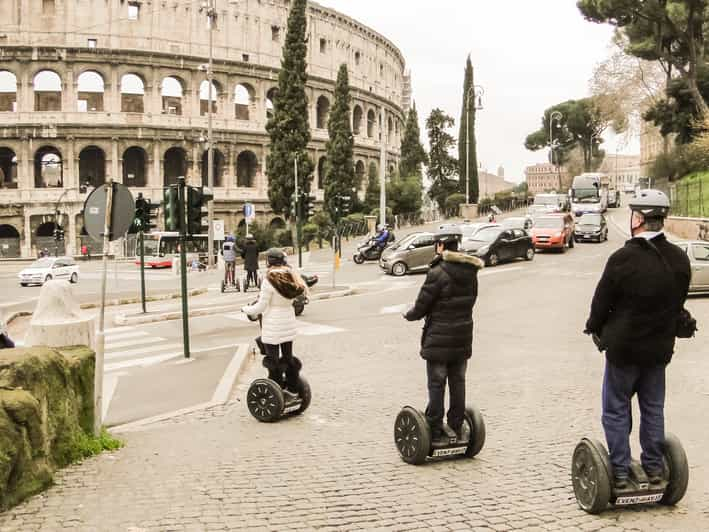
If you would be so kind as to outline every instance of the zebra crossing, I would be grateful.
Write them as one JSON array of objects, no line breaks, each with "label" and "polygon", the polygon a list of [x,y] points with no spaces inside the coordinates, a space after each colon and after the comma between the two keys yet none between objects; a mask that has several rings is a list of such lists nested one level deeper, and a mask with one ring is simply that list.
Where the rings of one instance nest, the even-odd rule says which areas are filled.
[{"label": "zebra crossing", "polygon": [[109,373],[136,367],[149,367],[182,356],[182,342],[170,341],[164,338],[153,335],[147,331],[138,329],[134,327],[121,327],[105,330],[104,347],[104,372]]}]

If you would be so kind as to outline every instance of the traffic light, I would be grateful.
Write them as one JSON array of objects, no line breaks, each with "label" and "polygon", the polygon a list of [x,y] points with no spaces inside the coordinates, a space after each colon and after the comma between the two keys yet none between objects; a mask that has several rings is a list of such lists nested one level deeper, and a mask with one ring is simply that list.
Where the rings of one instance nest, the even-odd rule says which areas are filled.
[{"label": "traffic light", "polygon": [[187,234],[194,235],[207,234],[208,230],[207,220],[205,220],[207,213],[202,210],[213,199],[213,195],[210,189],[205,187],[195,188],[197,187],[187,187]]},{"label": "traffic light", "polygon": [[307,193],[303,193],[303,201],[302,199],[304,214],[304,218],[310,219],[315,213],[315,205],[316,197]]},{"label": "traffic light", "polygon": [[299,208],[299,198],[298,194],[294,192],[291,196],[290,207],[289,211],[291,219],[299,219],[302,217],[302,213]]},{"label": "traffic light", "polygon": [[177,186],[170,186],[163,189],[164,221],[165,231],[170,232],[176,232],[180,231],[180,222],[181,216],[179,208],[179,196]]},{"label": "traffic light", "polygon": [[146,200],[145,223],[143,230],[145,232],[149,232],[157,227],[157,211],[160,207],[160,203],[152,203],[150,199]]},{"label": "traffic light", "polygon": [[57,226],[54,231],[54,237],[56,242],[60,242],[64,241],[64,231],[62,227]]},{"label": "traffic light", "polygon": [[339,203],[338,208],[339,206],[339,211],[342,216],[346,216],[351,213],[352,205],[352,197],[348,195],[338,195]]},{"label": "traffic light", "polygon": [[147,221],[147,213],[148,211],[147,206],[149,203],[149,201],[145,199],[140,192],[135,201],[135,212],[132,229],[139,231],[144,231],[146,230],[145,226]]}]

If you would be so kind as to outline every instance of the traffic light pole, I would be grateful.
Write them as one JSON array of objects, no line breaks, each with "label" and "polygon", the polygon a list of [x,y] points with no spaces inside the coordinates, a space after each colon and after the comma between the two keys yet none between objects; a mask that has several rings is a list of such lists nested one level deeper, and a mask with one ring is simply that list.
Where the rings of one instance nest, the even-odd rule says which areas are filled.
[{"label": "traffic light pole", "polygon": [[145,274],[144,253],[144,231],[141,229],[139,232],[139,241],[140,263],[140,269],[141,291],[141,298],[142,312],[147,313],[146,306]]},{"label": "traffic light pole", "polygon": [[302,206],[302,197],[298,189],[298,157],[296,153],[294,161],[294,184],[296,203],[295,211],[296,223],[296,244],[298,252],[298,267],[302,269],[302,250],[301,246],[302,232],[302,222],[301,218],[303,213],[301,208]]},{"label": "traffic light pole", "polygon": [[184,358],[189,359],[190,355],[189,326],[188,320],[187,279],[186,255],[187,225],[185,208],[186,202],[186,186],[184,177],[178,177],[178,209],[180,253],[181,287],[182,311],[183,333],[183,340]]}]

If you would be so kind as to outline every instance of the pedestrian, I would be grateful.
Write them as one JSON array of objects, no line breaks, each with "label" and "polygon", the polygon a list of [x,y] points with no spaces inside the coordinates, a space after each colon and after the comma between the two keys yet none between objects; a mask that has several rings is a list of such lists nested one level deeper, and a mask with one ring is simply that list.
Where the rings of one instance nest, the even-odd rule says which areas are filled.
[{"label": "pedestrian", "polygon": [[616,489],[627,488],[631,458],[629,440],[632,424],[631,398],[637,393],[640,410],[640,442],[642,449],[641,462],[651,484],[659,485],[663,478],[665,370],[672,358],[679,325],[683,324],[682,316],[691,276],[690,264],[686,253],[668,241],[663,232],[664,221],[669,212],[670,202],[665,194],[656,190],[642,190],[629,203],[631,211],[631,239],[610,257],[595,292],[585,333],[592,335],[600,350],[605,352],[606,361],[602,389],[602,418]]},{"label": "pedestrian", "polygon": [[268,369],[269,377],[288,393],[298,394],[299,374],[303,364],[293,354],[293,343],[296,337],[297,325],[293,300],[307,291],[305,285],[296,271],[287,265],[285,255],[281,250],[274,248],[267,251],[267,272],[261,287],[258,301],[252,305],[243,308],[242,312],[250,316],[261,316],[261,342],[265,351],[264,366]]},{"label": "pedestrian", "polygon": [[235,274],[236,258],[236,246],[235,239],[232,235],[228,235],[222,247],[222,254],[225,264],[225,284],[229,286],[235,286],[236,282]]},{"label": "pedestrian", "polygon": [[258,245],[252,234],[247,234],[245,242],[241,252],[241,256],[244,261],[244,268],[247,274],[247,277],[245,282],[244,291],[248,290],[251,283],[258,286],[258,275],[259,263],[258,265],[259,254]]},{"label": "pedestrian", "polygon": [[465,379],[468,359],[472,356],[473,324],[473,308],[477,299],[478,287],[477,273],[485,264],[478,258],[458,251],[463,234],[454,230],[440,230],[434,237],[436,254],[413,308],[403,315],[407,321],[425,320],[422,334],[420,355],[426,361],[429,401],[426,411],[426,417],[431,429],[434,441],[443,435],[444,395],[447,380],[450,394],[450,405],[447,416],[448,425],[459,437],[463,438],[465,406]]}]

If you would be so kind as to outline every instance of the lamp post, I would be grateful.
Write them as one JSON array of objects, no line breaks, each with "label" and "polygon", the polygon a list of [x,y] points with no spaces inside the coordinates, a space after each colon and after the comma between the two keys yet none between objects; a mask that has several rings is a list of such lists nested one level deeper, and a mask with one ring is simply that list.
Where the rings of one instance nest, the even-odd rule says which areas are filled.
[{"label": "lamp post", "polygon": [[563,114],[559,111],[555,111],[550,114],[549,120],[549,134],[550,156],[552,164],[555,164],[557,168],[558,182],[559,187],[561,187],[561,179],[560,166],[558,163],[558,156],[556,163],[554,157],[554,149],[559,145],[554,143],[553,134],[553,125],[555,120],[557,120],[557,127],[560,127],[561,121],[563,118]]},{"label": "lamp post", "polygon": [[[207,183],[208,188],[212,191],[214,186],[213,149],[213,125],[212,121],[213,89],[213,32],[217,14],[215,3],[216,0],[203,0],[201,10],[205,12],[207,16],[209,34],[207,74],[208,88],[207,115],[208,120],[207,147],[208,156]],[[214,231],[213,227],[214,211],[214,200],[208,201],[208,266],[210,269],[214,267]]]},{"label": "lamp post", "polygon": [[470,181],[469,177],[470,161],[470,101],[471,97],[475,97],[475,110],[483,110],[482,97],[485,91],[483,87],[479,85],[473,85],[468,90],[466,96],[466,204],[470,204]]}]

